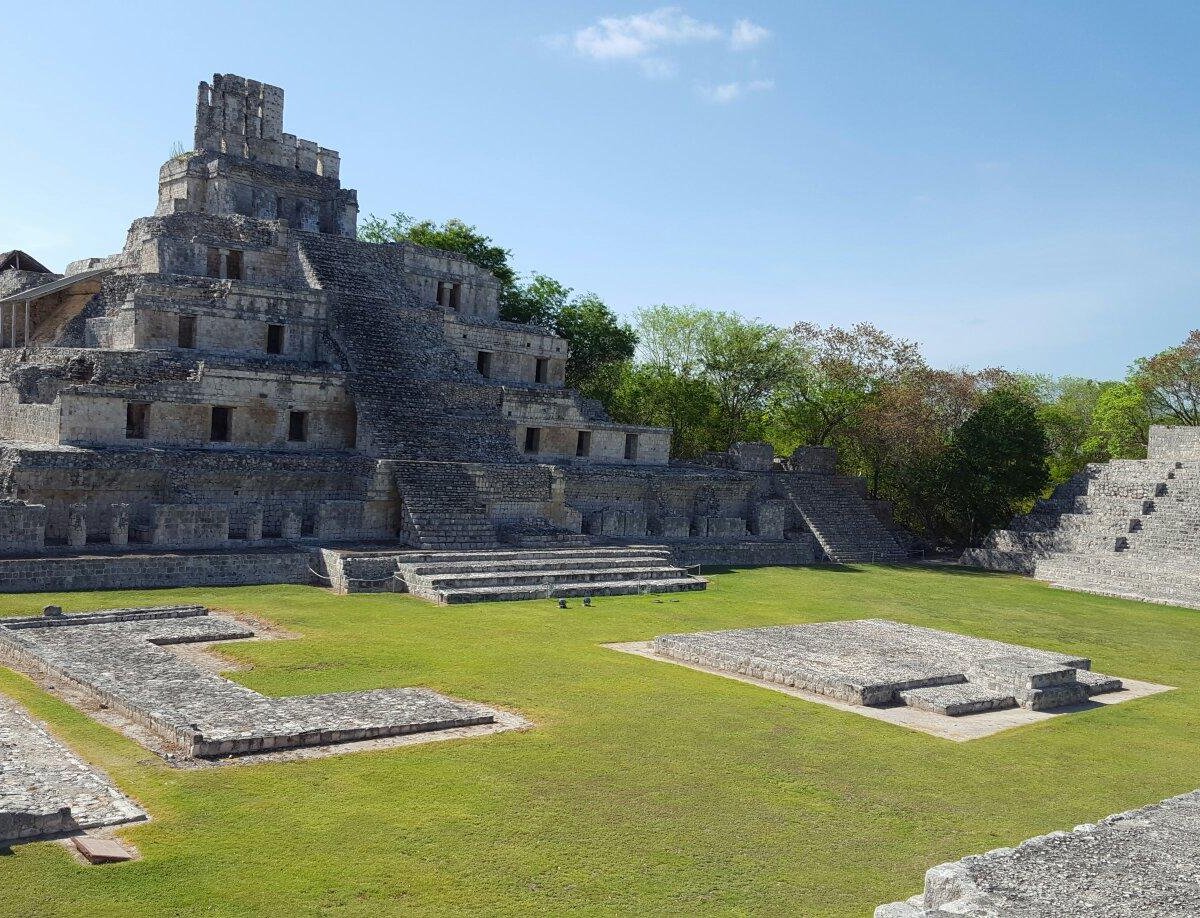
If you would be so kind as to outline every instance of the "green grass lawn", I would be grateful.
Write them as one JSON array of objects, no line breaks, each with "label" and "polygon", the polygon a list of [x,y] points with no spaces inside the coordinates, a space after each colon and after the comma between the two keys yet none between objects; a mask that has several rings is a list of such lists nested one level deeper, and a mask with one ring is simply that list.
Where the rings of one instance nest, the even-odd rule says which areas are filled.
[{"label": "green grass lawn", "polygon": [[[876,904],[914,894],[929,866],[1200,788],[1200,612],[1057,591],[1027,579],[947,569],[865,567],[765,569],[717,574],[706,593],[602,599],[561,612],[549,601],[442,607],[398,595],[341,597],[297,586],[0,597],[0,613],[33,611],[54,600],[69,610],[189,601],[266,617],[302,638],[225,646],[225,654],[254,666],[233,678],[269,695],[418,685],[518,711],[536,723],[534,730],[293,763],[181,771],[2,668],[0,690],[22,702],[151,812],[152,822],[121,831],[144,855],[138,862],[106,867],[81,867],[57,844],[22,845],[0,859],[0,915],[24,916],[465,913],[869,915]],[[603,642],[642,640],[667,632],[876,616],[1084,655],[1102,672],[1178,686],[1179,690],[1052,720],[959,744],[738,682],[605,649]]]}]

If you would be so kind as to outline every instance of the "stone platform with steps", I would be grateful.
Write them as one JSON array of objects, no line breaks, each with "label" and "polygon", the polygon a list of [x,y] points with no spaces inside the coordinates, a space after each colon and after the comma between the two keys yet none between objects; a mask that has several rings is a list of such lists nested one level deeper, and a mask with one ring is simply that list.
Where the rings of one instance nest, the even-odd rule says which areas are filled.
[{"label": "stone platform with steps", "polygon": [[654,653],[674,660],[801,689],[857,705],[890,706],[899,704],[950,717],[1014,707],[1039,711],[1079,704],[1093,695],[1122,689],[1121,680],[1091,673],[1088,659],[878,619],[867,619],[659,636],[653,643]]},{"label": "stone platform with steps", "polygon": [[555,549],[501,549],[466,551],[324,551],[324,562],[334,589],[339,592],[407,592],[441,604],[485,601],[676,592],[705,589],[708,581],[690,575],[676,564],[669,548],[660,546],[591,546]]}]

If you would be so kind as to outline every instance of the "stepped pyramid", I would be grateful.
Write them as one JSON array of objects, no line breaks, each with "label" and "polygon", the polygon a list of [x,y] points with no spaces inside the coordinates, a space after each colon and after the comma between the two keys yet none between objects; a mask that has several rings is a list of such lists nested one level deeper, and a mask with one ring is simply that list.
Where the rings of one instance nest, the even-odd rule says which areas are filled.
[{"label": "stepped pyramid", "polygon": [[1151,428],[1147,460],[1118,460],[1092,465],[1055,489],[1050,499],[1039,500],[1031,512],[1013,520],[1008,529],[992,531],[980,546],[964,551],[961,563],[994,570],[1024,573],[1067,589],[1200,608],[1200,428],[1157,426]]},{"label": "stepped pyramid", "polygon": [[[283,131],[284,90],[236,75],[220,73],[197,87],[194,147],[160,167],[156,212],[133,223],[120,254],[74,261],[61,276],[22,252],[0,262],[0,576],[12,589],[226,582],[263,575],[262,555],[198,574],[195,560],[133,566],[118,576],[114,556],[129,553],[314,549],[331,544],[372,546],[360,562],[331,561],[328,578],[336,584],[346,563],[379,573],[378,546],[389,556],[379,582],[389,587],[409,569],[413,584],[439,582],[453,598],[589,589],[620,592],[620,580],[676,588],[681,580],[665,563],[808,563],[819,560],[899,560],[905,552],[852,481],[835,476],[830,455],[800,449],[786,472],[762,444],[745,444],[699,463],[672,463],[668,429],[618,423],[564,384],[569,343],[543,328],[500,320],[498,279],[460,255],[409,243],[371,244],[357,240],[358,193],[342,186],[340,153]],[[482,581],[444,555],[471,551]],[[508,557],[519,550],[550,552],[525,559]],[[399,557],[405,550],[436,554],[415,559]]]}]

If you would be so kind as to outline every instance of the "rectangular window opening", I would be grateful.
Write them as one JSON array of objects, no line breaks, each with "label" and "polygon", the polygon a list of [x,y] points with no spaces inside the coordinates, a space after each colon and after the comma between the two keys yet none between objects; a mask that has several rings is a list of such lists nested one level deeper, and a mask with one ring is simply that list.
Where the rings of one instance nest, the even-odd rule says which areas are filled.
[{"label": "rectangular window opening", "polygon": [[196,348],[196,341],[197,321],[195,316],[184,316],[182,315],[178,317],[178,326],[177,343],[178,347],[183,348],[192,349]]},{"label": "rectangular window opening", "polygon": [[236,250],[229,250],[226,255],[226,279],[232,279],[241,280],[243,275],[243,252]]},{"label": "rectangular window opening", "polygon": [[215,442],[230,442],[231,417],[232,409],[226,406],[213,406],[211,410],[210,441]]},{"label": "rectangular window opening", "polygon": [[540,451],[541,429],[534,427],[526,428],[525,436],[524,451],[527,453],[537,453]]},{"label": "rectangular window opening", "polygon": [[549,363],[548,358],[536,358],[535,369],[535,383],[548,383],[548,371]]},{"label": "rectangular window opening", "polygon": [[590,455],[591,435],[591,431],[578,431],[577,438],[576,457],[586,457]]},{"label": "rectangular window opening", "polygon": [[443,306],[448,305],[448,283],[440,281],[437,284],[436,301],[438,304]]},{"label": "rectangular window opening", "polygon": [[460,309],[462,287],[462,283],[455,283],[451,286],[449,298],[449,307],[456,310]]},{"label": "rectangular window opening", "polygon": [[130,439],[147,439],[147,420],[149,407],[148,403],[131,402],[127,405],[125,438]]},{"label": "rectangular window opening", "polygon": [[285,329],[283,325],[273,324],[267,324],[266,348],[266,352],[270,354],[279,354],[283,353],[284,333]]},{"label": "rectangular window opening", "polygon": [[221,278],[221,250],[212,246],[207,249],[207,276],[211,278]]},{"label": "rectangular window opening", "polygon": [[288,440],[292,442],[307,442],[307,412],[292,410],[289,414]]},{"label": "rectangular window opening", "polygon": [[629,460],[636,460],[638,456],[638,434],[627,433],[625,437],[624,459]]},{"label": "rectangular window opening", "polygon": [[490,378],[492,366],[492,352],[483,351],[479,351],[477,355],[477,370],[482,376]]}]

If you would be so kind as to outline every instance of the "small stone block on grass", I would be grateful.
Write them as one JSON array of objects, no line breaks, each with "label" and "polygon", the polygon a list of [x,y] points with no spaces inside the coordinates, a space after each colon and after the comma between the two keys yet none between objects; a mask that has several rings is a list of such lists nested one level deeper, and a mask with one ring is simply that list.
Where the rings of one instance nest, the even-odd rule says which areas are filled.
[{"label": "small stone block on grass", "polygon": [[134,854],[121,843],[113,839],[82,835],[74,838],[73,842],[77,850],[89,863],[98,864],[128,861],[134,859]]}]

